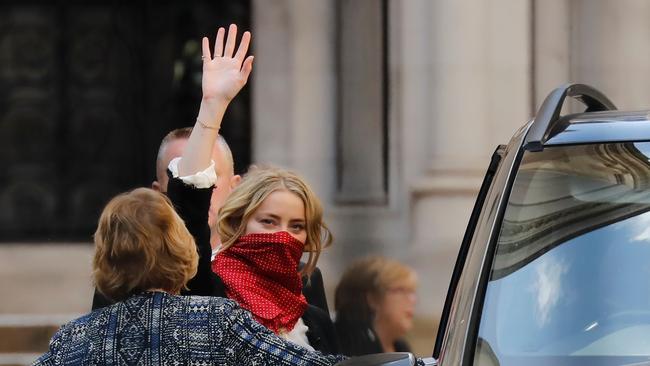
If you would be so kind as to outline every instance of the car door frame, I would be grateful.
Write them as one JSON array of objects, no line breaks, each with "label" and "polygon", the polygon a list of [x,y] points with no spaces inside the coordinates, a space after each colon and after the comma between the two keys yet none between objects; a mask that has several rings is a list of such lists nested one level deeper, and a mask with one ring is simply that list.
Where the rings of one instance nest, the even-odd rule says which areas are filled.
[{"label": "car door frame", "polygon": [[517,131],[507,146],[500,145],[493,154],[472,212],[457,258],[444,306],[434,348],[433,357],[437,359],[439,365],[466,365],[473,360],[476,336],[478,329],[485,290],[494,252],[489,248],[494,248],[509,195],[523,152],[522,144],[532,121]]}]

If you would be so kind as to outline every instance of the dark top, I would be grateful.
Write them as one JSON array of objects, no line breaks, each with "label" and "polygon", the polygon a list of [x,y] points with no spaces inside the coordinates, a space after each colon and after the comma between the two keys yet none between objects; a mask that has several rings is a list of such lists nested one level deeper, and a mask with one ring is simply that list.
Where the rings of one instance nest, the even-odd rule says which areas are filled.
[{"label": "dark top", "polygon": [[342,360],[344,356],[325,356],[318,352],[311,352],[304,348],[278,337],[253,319],[250,313],[241,308],[233,301],[224,298],[192,296],[176,296],[161,292],[143,292],[123,301],[93,312],[62,326],[50,342],[49,351],[39,358],[33,365],[156,365],[160,364],[181,365],[241,365],[245,364],[270,365],[332,365]]},{"label": "dark top", "polygon": [[[326,298],[324,287],[322,274],[319,268],[315,267],[311,275],[302,277],[302,285],[303,283],[302,291],[308,303],[322,309],[324,312],[329,314],[329,310]],[[301,261],[301,266],[304,265]]]},{"label": "dark top", "polygon": [[[340,345],[340,351],[347,356],[357,356],[385,352],[376,333],[371,326],[363,322],[351,320],[352,321],[342,321],[339,318],[334,324]],[[410,347],[405,340],[399,339],[394,344],[395,352],[411,352]]]},{"label": "dark top", "polygon": [[338,338],[334,326],[328,313],[317,307],[309,304],[302,317],[301,317],[306,326],[309,328],[306,334],[310,345],[316,350],[326,354],[337,354],[341,352]]}]

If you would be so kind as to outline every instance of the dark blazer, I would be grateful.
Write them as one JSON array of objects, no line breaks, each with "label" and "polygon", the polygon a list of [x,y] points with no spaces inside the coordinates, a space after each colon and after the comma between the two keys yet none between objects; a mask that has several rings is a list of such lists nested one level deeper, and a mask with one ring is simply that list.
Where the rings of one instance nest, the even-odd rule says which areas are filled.
[{"label": "dark blazer", "polygon": [[334,325],[328,313],[313,305],[309,304],[305,312],[301,318],[305,324],[309,329],[306,334],[310,345],[315,349],[325,354],[340,354],[340,347],[339,340],[336,333]]},{"label": "dark blazer", "polygon": [[[377,335],[372,327],[368,324],[357,319],[337,319],[335,326],[337,337],[340,343],[340,351],[347,356],[359,356],[368,354],[381,353],[385,352]],[[410,347],[405,340],[399,339],[394,344],[396,352],[411,352]]]},{"label": "dark blazer", "polygon": [[[302,291],[308,303],[317,307],[329,314],[329,310],[326,298],[324,287],[322,274],[319,268],[315,266],[313,273],[309,276],[303,276],[302,279],[303,286]],[[302,261],[299,270],[303,266]]]}]

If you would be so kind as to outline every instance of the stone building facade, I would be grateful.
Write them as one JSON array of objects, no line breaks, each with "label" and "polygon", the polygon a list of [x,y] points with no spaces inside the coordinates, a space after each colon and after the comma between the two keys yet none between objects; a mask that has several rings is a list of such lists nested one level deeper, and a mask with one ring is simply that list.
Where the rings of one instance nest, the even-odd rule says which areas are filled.
[{"label": "stone building facade", "polygon": [[[650,13],[650,1],[635,0],[252,0],[253,52],[256,58],[251,89],[251,162],[267,162],[291,168],[304,175],[324,202],[327,221],[335,236],[335,244],[324,253],[320,262],[330,299],[342,271],[354,258],[369,254],[381,254],[397,258],[414,267],[420,278],[418,317],[434,325],[441,311],[456,254],[489,158],[497,144],[506,143],[515,130],[531,118],[547,93],[564,82],[585,82],[601,90],[623,109],[650,109],[650,28],[647,18]],[[9,324],[23,318],[3,318],[6,313],[80,313],[87,310],[90,302],[89,263],[91,246],[47,246],[1,245],[0,250],[1,293],[7,295],[0,305],[0,319]],[[434,332],[429,329],[422,350],[433,345]],[[56,302],[56,294],[66,293],[65,301]]]},{"label": "stone building facade", "polygon": [[306,176],[325,203],[327,220],[335,234],[335,245],[321,258],[327,284],[331,291],[345,266],[356,257],[374,252],[398,258],[416,268],[421,280],[418,310],[421,317],[436,319],[441,311],[453,264],[479,186],[495,145],[507,142],[516,129],[531,118],[547,93],[564,82],[583,82],[599,88],[621,108],[650,108],[650,64],[645,56],[650,52],[650,30],[645,19],[650,13],[650,3],[640,0],[609,1],[603,0],[332,0],[314,1],[292,0],[253,1],[253,24],[256,59],[253,96],[253,161],[271,162],[295,169]]}]

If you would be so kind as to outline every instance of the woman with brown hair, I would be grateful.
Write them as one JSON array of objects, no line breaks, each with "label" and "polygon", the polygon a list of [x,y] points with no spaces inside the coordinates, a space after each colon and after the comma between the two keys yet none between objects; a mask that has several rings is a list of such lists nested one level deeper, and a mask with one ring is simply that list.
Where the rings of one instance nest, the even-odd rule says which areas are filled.
[{"label": "woman with brown hair", "polygon": [[341,343],[342,353],[350,356],[386,352],[410,352],[408,344],[402,338],[412,328],[414,307],[416,299],[417,276],[412,269],[394,260],[382,257],[369,257],[354,262],[344,273],[336,289],[335,305],[336,313],[335,327]]},{"label": "woman with brown hair", "polygon": [[93,260],[93,279],[100,292],[110,298],[118,301],[123,300],[136,293],[152,290],[179,293],[197,272],[198,255],[192,237],[175,211],[169,199],[150,189],[141,188],[118,195],[107,204],[102,213],[94,236],[95,244],[95,254]]}]

